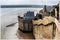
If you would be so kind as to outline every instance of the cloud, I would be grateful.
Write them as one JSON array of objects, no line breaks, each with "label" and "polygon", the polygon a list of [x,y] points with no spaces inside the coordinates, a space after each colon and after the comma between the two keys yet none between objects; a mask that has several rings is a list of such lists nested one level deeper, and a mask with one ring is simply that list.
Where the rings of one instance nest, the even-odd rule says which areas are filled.
[{"label": "cloud", "polygon": [[25,5],[23,4],[30,5],[46,5],[44,4],[49,5],[55,5],[60,1],[58,0],[2,0],[0,1],[2,5]]}]

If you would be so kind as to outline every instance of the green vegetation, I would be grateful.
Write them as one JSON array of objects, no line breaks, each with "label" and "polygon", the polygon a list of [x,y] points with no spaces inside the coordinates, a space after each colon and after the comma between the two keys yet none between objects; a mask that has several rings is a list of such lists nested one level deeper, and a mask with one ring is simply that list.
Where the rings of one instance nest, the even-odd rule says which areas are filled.
[{"label": "green vegetation", "polygon": [[51,12],[51,16],[55,16],[55,13],[53,12]]},{"label": "green vegetation", "polygon": [[55,11],[52,11],[51,13],[51,17],[52,15],[54,18],[55,14]]}]

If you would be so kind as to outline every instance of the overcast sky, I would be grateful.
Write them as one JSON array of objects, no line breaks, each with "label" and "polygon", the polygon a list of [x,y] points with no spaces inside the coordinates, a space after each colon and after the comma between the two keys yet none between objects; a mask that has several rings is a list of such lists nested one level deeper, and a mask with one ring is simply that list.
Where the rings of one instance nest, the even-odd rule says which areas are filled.
[{"label": "overcast sky", "polygon": [[1,5],[56,5],[59,1],[60,0],[0,0]]}]

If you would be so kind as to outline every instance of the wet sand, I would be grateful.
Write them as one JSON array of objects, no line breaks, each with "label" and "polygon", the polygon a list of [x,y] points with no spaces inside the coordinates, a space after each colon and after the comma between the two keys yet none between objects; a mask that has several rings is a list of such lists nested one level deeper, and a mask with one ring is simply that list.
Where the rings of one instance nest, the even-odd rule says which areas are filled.
[{"label": "wet sand", "polygon": [[16,39],[17,40],[18,38],[16,34],[18,29],[18,23],[15,24],[15,25],[7,27],[6,28],[4,31],[5,31],[3,36],[2,39],[12,39],[10,40]]},{"label": "wet sand", "polygon": [[21,39],[35,39],[33,33],[34,32],[31,32],[25,33],[20,30],[18,30],[17,33],[18,38]]},{"label": "wet sand", "polygon": [[[17,17],[17,15],[4,15],[6,16],[1,16],[1,38],[3,39],[6,32],[10,33],[7,31],[10,31],[11,29],[9,27],[5,27],[7,26],[18,22]],[[13,27],[11,28],[15,29]],[[13,26],[15,25],[11,25]],[[9,28],[10,30],[8,30]],[[11,26],[10,25],[10,27],[11,27]],[[13,31],[14,30],[12,30],[12,31]]]}]

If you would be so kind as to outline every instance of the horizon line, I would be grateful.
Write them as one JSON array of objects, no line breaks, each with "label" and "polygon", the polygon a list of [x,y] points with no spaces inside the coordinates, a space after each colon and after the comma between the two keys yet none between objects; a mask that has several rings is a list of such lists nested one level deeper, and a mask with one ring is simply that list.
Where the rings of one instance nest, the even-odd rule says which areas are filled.
[{"label": "horizon line", "polygon": [[43,5],[1,5],[1,8],[43,8]]}]

